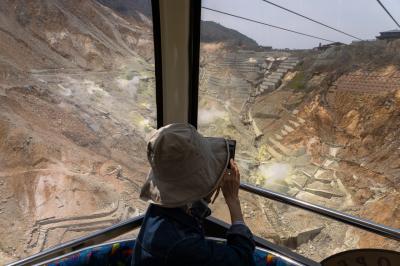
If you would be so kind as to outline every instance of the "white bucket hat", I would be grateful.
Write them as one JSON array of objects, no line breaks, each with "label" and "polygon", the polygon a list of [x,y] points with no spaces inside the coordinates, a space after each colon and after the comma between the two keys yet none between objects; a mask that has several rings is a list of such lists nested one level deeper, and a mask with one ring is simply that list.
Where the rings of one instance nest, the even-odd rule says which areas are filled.
[{"label": "white bucket hat", "polygon": [[229,151],[227,141],[223,138],[215,138],[203,137],[191,124],[178,123],[165,126],[157,130],[148,143],[147,148],[147,155],[152,169],[150,171],[147,179],[141,190],[140,197],[141,199],[149,202],[167,207],[176,207],[183,206],[205,197],[211,193],[217,186],[229,162]]}]

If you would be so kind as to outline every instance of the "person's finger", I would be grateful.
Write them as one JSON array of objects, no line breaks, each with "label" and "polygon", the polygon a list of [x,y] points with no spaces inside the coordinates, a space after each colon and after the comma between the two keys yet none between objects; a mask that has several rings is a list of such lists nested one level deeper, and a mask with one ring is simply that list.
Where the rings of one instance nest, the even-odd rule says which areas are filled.
[{"label": "person's finger", "polygon": [[233,170],[234,170],[236,166],[236,164],[234,160],[232,158],[230,161],[232,171]]},{"label": "person's finger", "polygon": [[235,176],[236,177],[238,173],[237,171],[237,167],[234,165],[232,168],[233,172]]},{"label": "person's finger", "polygon": [[240,182],[240,172],[237,164],[235,162],[235,176],[237,181]]},{"label": "person's finger", "polygon": [[236,161],[233,160],[233,165],[234,163],[235,168],[238,168],[238,163],[237,165]]},{"label": "person's finger", "polygon": [[238,167],[235,161],[232,159],[232,168],[236,176],[237,175],[238,175],[239,172]]}]

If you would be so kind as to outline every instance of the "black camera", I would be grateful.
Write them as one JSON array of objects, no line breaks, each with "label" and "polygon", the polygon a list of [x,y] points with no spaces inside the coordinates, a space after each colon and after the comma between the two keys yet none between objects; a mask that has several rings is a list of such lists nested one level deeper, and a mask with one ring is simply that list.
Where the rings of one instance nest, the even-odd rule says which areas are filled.
[{"label": "black camera", "polygon": [[231,169],[230,159],[234,159],[235,157],[236,141],[237,140],[232,140],[228,139],[227,142],[228,142],[229,150],[229,160],[228,167],[226,168]]}]

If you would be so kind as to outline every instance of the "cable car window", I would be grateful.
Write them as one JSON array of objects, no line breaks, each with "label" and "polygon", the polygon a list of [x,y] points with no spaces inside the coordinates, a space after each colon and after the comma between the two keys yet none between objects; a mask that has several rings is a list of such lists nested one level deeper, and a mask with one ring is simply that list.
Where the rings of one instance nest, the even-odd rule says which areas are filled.
[{"label": "cable car window", "polygon": [[[212,1],[204,0],[202,10],[198,126],[201,132],[208,136],[222,136],[237,140],[236,159],[241,169],[242,181],[254,184],[306,201],[339,210],[396,228],[400,228],[400,218],[396,202],[400,201],[399,185],[400,181],[400,115],[400,56],[400,5],[394,1],[332,1],[328,3],[319,1],[223,1]],[[316,233],[316,240],[309,239],[309,245],[316,247],[322,244],[321,237],[341,243],[331,249],[344,247],[339,230],[347,230],[348,248],[367,247],[399,249],[391,241],[370,241],[348,226],[341,229],[332,223],[322,225],[325,234]],[[269,229],[279,231],[284,224],[282,216],[291,215],[292,209],[278,203],[279,211],[249,195],[245,208],[250,223],[262,212],[270,222]],[[263,235],[267,229],[262,226],[254,226],[255,234]],[[297,225],[303,221],[293,217],[284,221]],[[310,220],[310,226],[321,221],[316,218]],[[322,253],[318,255],[320,259],[327,255]],[[222,210],[219,217],[225,217]],[[306,254],[311,256],[309,248]]]},{"label": "cable car window", "polygon": [[0,6],[0,259],[1,265],[38,252],[44,249],[90,233],[144,212],[146,207],[138,198],[138,190],[149,169],[145,152],[146,146],[145,137],[156,125],[155,84],[151,1],[120,1],[98,0],[94,1],[1,1]]}]

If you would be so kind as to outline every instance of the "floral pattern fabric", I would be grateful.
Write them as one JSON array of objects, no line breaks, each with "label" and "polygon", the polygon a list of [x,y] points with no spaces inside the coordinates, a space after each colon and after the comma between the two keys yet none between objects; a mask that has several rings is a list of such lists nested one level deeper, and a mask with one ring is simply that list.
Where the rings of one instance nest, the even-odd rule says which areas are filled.
[{"label": "floral pattern fabric", "polygon": [[[41,265],[50,266],[101,266],[130,266],[135,240],[128,240],[114,243],[106,244],[84,249],[75,253],[58,258],[50,262]],[[254,253],[254,259],[257,266],[290,266],[294,265],[287,261],[264,250],[257,249]]]}]

